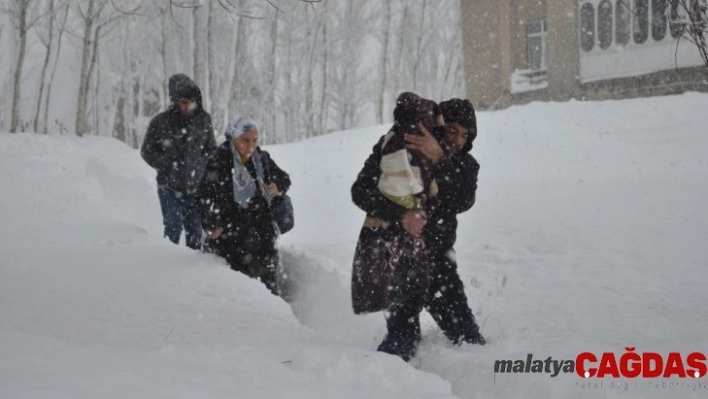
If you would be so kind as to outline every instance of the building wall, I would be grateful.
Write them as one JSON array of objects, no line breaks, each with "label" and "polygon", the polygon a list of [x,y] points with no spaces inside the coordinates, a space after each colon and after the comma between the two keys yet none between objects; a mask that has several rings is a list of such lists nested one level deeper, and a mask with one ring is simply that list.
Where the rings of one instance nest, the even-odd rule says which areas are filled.
[{"label": "building wall", "polygon": [[548,4],[548,75],[548,86],[547,99],[564,100],[572,97],[577,90],[578,86],[579,54],[577,30],[577,0],[547,0]]},{"label": "building wall", "polygon": [[[578,0],[461,0],[463,27],[463,43],[467,81],[467,95],[479,109],[495,109],[533,101],[561,101],[573,98],[598,100],[671,94],[689,91],[708,91],[708,67],[694,67],[666,70],[637,76],[599,80],[588,83],[581,83],[580,72],[580,53],[578,31]],[[527,69],[525,21],[546,18],[548,26],[546,59],[547,63],[547,88],[519,93],[511,93],[511,75],[515,69]]]},{"label": "building wall", "polygon": [[511,54],[509,31],[510,0],[461,0],[461,8],[465,65],[467,96],[479,108],[490,108],[497,107],[504,99],[504,95],[510,85],[510,52]]}]

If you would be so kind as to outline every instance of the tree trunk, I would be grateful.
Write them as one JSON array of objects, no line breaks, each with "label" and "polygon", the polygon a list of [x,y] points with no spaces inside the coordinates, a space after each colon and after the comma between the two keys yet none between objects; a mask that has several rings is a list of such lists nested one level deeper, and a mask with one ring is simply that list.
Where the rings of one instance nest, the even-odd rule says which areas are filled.
[{"label": "tree trunk", "polygon": [[62,21],[62,25],[59,31],[57,42],[57,49],[55,53],[55,58],[53,67],[48,84],[46,98],[45,96],[44,117],[44,122],[43,131],[45,134],[48,133],[48,123],[50,102],[52,85],[56,71],[60,53],[62,41],[63,34],[65,30],[67,21],[69,8],[69,4],[67,2],[65,9],[64,17]]},{"label": "tree trunk", "polygon": [[204,17],[204,7],[198,6],[193,9],[193,33],[192,37],[193,47],[193,79],[202,92],[203,101],[206,102],[205,108],[209,110],[209,98],[208,87],[206,83],[206,75],[205,64],[206,60],[204,42],[205,44],[204,35],[205,26]]},{"label": "tree trunk", "polygon": [[[100,72],[100,67],[95,69],[96,71],[95,85],[93,100],[93,108],[94,126],[93,131],[96,136],[101,131],[99,110],[100,110],[99,102],[100,86],[101,79]],[[94,50],[92,62],[92,66],[89,70],[94,71],[93,65],[99,63],[98,56],[97,57],[98,52],[96,47],[96,43],[98,43],[98,37],[96,37],[94,44]],[[98,36],[98,30],[97,28],[96,35]]]},{"label": "tree trunk", "polygon": [[94,16],[94,0],[89,0],[89,5],[87,14],[84,20],[84,31],[80,83],[77,106],[75,128],[76,134],[80,137],[84,135],[87,131],[86,108],[88,100],[88,96],[90,76],[89,71],[92,45],[91,40],[93,32]]},{"label": "tree trunk", "polygon": [[386,89],[388,82],[388,75],[389,67],[388,65],[389,59],[388,55],[389,51],[391,31],[392,7],[392,0],[386,0],[386,12],[385,16],[386,20],[386,24],[384,36],[384,42],[382,50],[381,79],[379,94],[377,113],[377,123],[382,124],[384,121],[386,93]]},{"label": "tree trunk", "polygon": [[127,143],[126,134],[124,108],[125,110],[125,100],[124,93],[120,92],[115,109],[114,132],[114,137],[122,142]]},{"label": "tree trunk", "polygon": [[307,40],[309,44],[309,60],[308,65],[310,66],[307,70],[307,80],[305,104],[306,104],[306,127],[307,137],[312,137],[316,135],[314,123],[314,111],[315,107],[314,90],[315,92],[314,73],[315,58],[319,29],[310,30],[309,17],[308,18]]},{"label": "tree trunk", "polygon": [[25,55],[27,36],[27,16],[28,0],[20,0],[22,1],[17,1],[19,9],[18,22],[20,38],[20,50],[18,55],[14,77],[13,99],[11,115],[11,123],[10,132],[15,133],[20,123],[19,106],[21,95],[21,78]]},{"label": "tree trunk", "polygon": [[397,77],[395,84],[395,91],[397,94],[401,85],[400,80],[402,76],[406,76],[406,72],[408,72],[408,68],[404,69],[404,66],[407,66],[405,62],[403,57],[406,46],[406,35],[409,31],[408,30],[408,19],[409,9],[408,5],[404,5],[403,15],[402,15],[399,28],[397,31],[398,35],[398,55],[396,58],[397,62],[397,66],[396,70],[399,71]]},{"label": "tree trunk", "polygon": [[[284,111],[285,127],[286,131],[285,134],[286,142],[291,141],[294,131],[295,131],[293,121],[293,106],[292,101],[289,101],[292,92],[293,80],[292,73],[285,73],[285,86],[287,105]],[[293,57],[293,35],[287,35],[287,60],[286,65],[292,65]]]},{"label": "tree trunk", "polygon": [[161,15],[159,16],[161,29],[160,54],[162,63],[163,71],[162,73],[163,77],[163,82],[160,86],[160,105],[163,106],[169,103],[168,84],[169,73],[168,66],[168,61],[167,48],[169,37],[165,20],[165,16]]},{"label": "tree trunk", "polygon": [[[327,18],[322,18],[322,41],[323,45],[322,80],[323,78],[320,102],[320,114],[318,131],[319,130],[321,135],[326,132],[328,120],[327,94],[328,86],[328,69],[329,47],[327,25]],[[322,13],[326,16],[326,8]]]},{"label": "tree trunk", "polygon": [[[92,45],[92,52],[87,76],[86,93],[86,107],[88,104],[88,94],[91,88],[90,86],[91,80],[95,66],[97,62],[98,47],[99,37],[101,26],[98,26],[94,32],[94,39]],[[84,116],[85,126],[84,135],[88,130],[88,109],[86,109]],[[99,126],[94,126],[94,129],[97,130]],[[98,87],[98,82],[96,82],[96,87]],[[96,95],[98,94],[96,91]]]},{"label": "tree trunk", "polygon": [[37,102],[36,111],[33,123],[33,131],[38,132],[39,117],[41,110],[41,101],[44,93],[45,79],[50,57],[53,38],[53,28],[55,16],[54,11],[54,0],[50,0],[48,18],[49,16],[48,39],[46,45],[46,53],[40,77],[40,88]]},{"label": "tree trunk", "polygon": [[[238,23],[235,43],[234,56],[229,102],[229,111],[233,112],[239,108],[241,83],[239,70],[244,67],[243,66],[244,57],[243,56],[246,37],[246,21],[244,17],[238,17]],[[240,5],[242,7],[246,6],[244,0],[241,0]]]},{"label": "tree trunk", "polygon": [[122,55],[121,76],[120,85],[118,91],[118,99],[115,108],[115,117],[113,130],[113,134],[115,138],[125,143],[128,143],[128,122],[126,112],[125,110],[128,105],[127,102],[128,90],[126,88],[131,80],[130,53],[128,49],[129,33],[131,28],[130,24],[126,24],[122,40]]},{"label": "tree trunk", "polygon": [[426,13],[427,4],[427,0],[422,0],[422,5],[419,25],[418,25],[416,30],[417,38],[417,42],[415,52],[415,59],[413,71],[413,89],[415,93],[419,90],[418,83],[419,76],[418,76],[420,65],[422,47],[423,33],[425,30],[424,26]]},{"label": "tree trunk", "polygon": [[214,53],[213,31],[214,19],[213,1],[209,1],[207,25],[206,27],[207,33],[206,47],[207,55],[207,62],[206,71],[208,83],[209,99],[208,109],[212,115],[218,118],[220,105],[218,99],[217,84],[216,80],[217,74],[212,72],[217,68]]},{"label": "tree trunk", "polygon": [[275,105],[276,99],[276,75],[278,32],[278,24],[279,12],[276,8],[274,18],[271,23],[270,37],[271,41],[270,62],[268,75],[269,93],[268,97],[267,116],[269,120],[269,128],[275,138],[274,142],[281,142],[276,123],[276,109]]}]

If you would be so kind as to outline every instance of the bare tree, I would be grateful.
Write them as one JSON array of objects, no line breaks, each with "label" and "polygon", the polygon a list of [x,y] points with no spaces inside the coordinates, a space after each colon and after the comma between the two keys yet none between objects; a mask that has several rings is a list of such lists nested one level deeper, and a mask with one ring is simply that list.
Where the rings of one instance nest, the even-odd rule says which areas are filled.
[{"label": "bare tree", "polygon": [[[89,71],[92,57],[91,52],[98,37],[98,31],[97,22],[109,0],[88,0],[88,7],[86,11],[82,9],[80,4],[76,5],[84,24],[83,47],[81,62],[80,83],[77,106],[75,126],[75,131],[78,136],[82,136],[87,132],[86,108],[88,99],[90,79],[91,75]],[[93,37],[94,43],[91,42]]]},{"label": "bare tree", "polygon": [[202,88],[203,96],[207,103],[207,109],[209,96],[206,75],[206,66],[207,60],[205,43],[206,45],[206,33],[208,26],[205,21],[205,8],[200,6],[201,7],[194,7],[192,14],[193,14],[192,40],[193,46],[193,78],[197,85]]},{"label": "bare tree", "polygon": [[672,25],[680,26],[680,36],[695,45],[706,67],[708,67],[708,46],[706,40],[706,28],[708,24],[708,1],[704,0],[669,0],[668,7]]},{"label": "bare tree", "polygon": [[330,37],[328,34],[328,19],[324,18],[321,24],[323,49],[322,50],[323,54],[322,59],[322,85],[320,103],[320,116],[318,126],[318,130],[321,134],[327,132],[327,124],[329,117],[329,109],[327,99],[329,87],[329,81],[330,47],[331,46]]},{"label": "bare tree", "polygon": [[274,12],[274,16],[271,22],[270,36],[271,46],[267,81],[269,85],[268,102],[266,109],[269,117],[269,130],[276,133],[277,127],[276,98],[276,92],[277,86],[276,82],[277,62],[278,36],[278,23],[280,10],[276,9]]},{"label": "bare tree", "polygon": [[208,104],[207,108],[213,114],[218,106],[218,95],[216,87],[217,83],[217,74],[214,69],[218,66],[215,58],[216,45],[211,45],[214,41],[214,37],[213,33],[215,28],[215,13],[213,7],[214,2],[210,0],[208,8],[208,16],[206,28],[207,32],[206,47],[207,58],[206,63],[207,65],[205,73],[207,74],[208,88]]},{"label": "bare tree", "polygon": [[52,83],[53,83],[57,67],[59,60],[59,56],[61,52],[62,38],[65,31],[68,18],[69,6],[67,2],[64,6],[64,15],[60,22],[61,24],[59,28],[57,43],[57,48],[55,52],[55,57],[51,74],[48,82],[44,108],[43,126],[42,130],[45,135],[48,131],[48,123],[50,103],[52,88]]},{"label": "bare tree", "polygon": [[384,35],[381,52],[380,70],[381,81],[379,87],[379,92],[377,108],[377,123],[384,123],[385,103],[386,89],[388,84],[389,62],[390,42],[392,34],[391,32],[392,18],[392,0],[386,0],[384,16],[385,20],[384,21],[383,35]]},{"label": "bare tree", "polygon": [[42,99],[44,92],[46,73],[49,63],[51,53],[54,31],[55,12],[54,8],[55,0],[49,0],[47,17],[48,17],[47,37],[45,38],[40,28],[38,31],[38,37],[46,49],[42,70],[40,76],[40,87],[38,96],[35,116],[33,120],[33,131],[38,132],[39,117],[41,109]]},{"label": "bare tree", "polygon": [[[27,35],[25,47],[42,56],[35,70],[24,63],[22,89],[32,96],[32,118],[25,121],[40,130],[55,121],[63,132],[74,122],[78,136],[90,131],[113,135],[133,146],[139,146],[149,120],[168,104],[168,77],[176,73],[189,73],[202,88],[205,108],[211,113],[217,130],[233,113],[251,114],[262,126],[264,144],[286,142],[375,121],[384,122],[398,91],[416,89],[421,95],[437,100],[464,93],[458,20],[459,0],[385,0],[341,0],[325,2],[300,0],[193,0],[146,2],[138,0],[35,0],[34,15],[47,15],[37,22],[37,35]],[[76,115],[70,112],[54,113],[59,107],[59,96],[52,96],[52,84],[59,71],[68,68],[68,62],[78,62],[75,75],[68,84],[80,88],[68,98],[76,103]],[[11,75],[6,84],[5,106],[10,110]],[[67,52],[78,50],[78,61]],[[26,108],[19,102],[19,115]],[[65,40],[68,35],[79,40]]]},{"label": "bare tree", "polygon": [[[235,30],[235,46],[233,50],[234,58],[229,96],[228,109],[232,111],[238,109],[241,101],[241,95],[240,91],[242,87],[241,73],[247,58],[247,42],[246,33],[248,18],[240,14],[237,19],[237,26]],[[245,0],[240,0],[240,6],[245,7]]]},{"label": "bare tree", "polygon": [[118,12],[106,5],[113,4],[111,0],[85,0],[89,3],[85,12],[80,3],[76,5],[84,29],[82,41],[82,53],[79,91],[78,94],[75,129],[76,134],[81,137],[88,131],[87,108],[89,97],[91,78],[97,59],[99,44],[103,31],[107,34],[111,29],[113,24],[124,16],[135,14],[140,7],[136,7],[128,12]]},{"label": "bare tree", "polygon": [[4,7],[0,10],[8,15],[12,23],[18,32],[20,41],[18,54],[15,66],[13,93],[13,100],[12,104],[10,132],[16,132],[20,124],[20,114],[21,88],[22,74],[27,44],[27,36],[28,32],[40,18],[35,8],[36,0],[16,0],[11,2],[9,7]]}]

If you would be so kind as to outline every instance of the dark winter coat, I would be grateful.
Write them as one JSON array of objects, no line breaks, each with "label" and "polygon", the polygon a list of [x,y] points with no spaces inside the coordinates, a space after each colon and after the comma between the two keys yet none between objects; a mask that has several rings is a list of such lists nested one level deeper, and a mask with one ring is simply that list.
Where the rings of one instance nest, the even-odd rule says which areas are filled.
[{"label": "dark winter coat", "polygon": [[[424,241],[409,234],[402,226],[401,220],[408,208],[387,198],[378,187],[382,175],[381,166],[384,143],[390,135],[381,138],[374,148],[373,153],[366,161],[352,188],[352,198],[354,203],[367,213],[356,247],[353,263],[351,292],[353,309],[356,314],[379,311],[389,308],[393,305],[401,307],[408,314],[417,314],[423,307],[425,295],[430,285],[431,277],[431,266],[428,250]],[[431,200],[427,198],[426,205]]]},{"label": "dark winter coat", "polygon": [[468,129],[467,141],[459,152],[451,156],[444,156],[435,167],[434,174],[439,187],[439,207],[431,216],[426,225],[424,232],[429,246],[434,257],[445,254],[452,249],[456,241],[456,234],[458,223],[456,215],[468,211],[474,205],[476,198],[477,183],[480,164],[470,153],[474,141],[477,136],[477,127],[475,110],[470,101],[461,99],[453,99],[439,103],[440,108],[446,123],[459,122]]},{"label": "dark winter coat", "polygon": [[[196,210],[200,218],[203,228],[211,231],[220,226],[224,230],[221,236],[214,244],[222,256],[226,257],[234,270],[239,270],[251,275],[255,273],[249,272],[250,264],[255,262],[258,268],[271,265],[277,255],[275,244],[277,233],[274,227],[272,210],[280,200],[280,196],[274,198],[270,205],[262,196],[257,194],[250,200],[248,208],[243,208],[234,201],[232,173],[234,158],[230,147],[232,143],[228,141],[220,145],[208,163],[194,202]],[[260,157],[263,167],[263,179],[266,184],[275,183],[281,193],[285,193],[291,185],[290,176],[276,165],[268,153],[258,148],[254,156]],[[252,158],[244,165],[253,178],[257,180],[257,172]]]},{"label": "dark winter coat", "polygon": [[[141,150],[141,154],[144,160],[157,171],[157,184],[175,191],[191,193],[195,192],[202,177],[207,161],[216,148],[211,118],[209,114],[203,109],[201,92],[194,82],[184,74],[178,74],[171,77],[169,81],[169,94],[172,101],[169,109],[159,114],[151,120]],[[196,99],[197,107],[191,115],[185,118],[180,113],[175,101],[181,98]]]},{"label": "dark winter coat", "polygon": [[[438,186],[438,204],[436,210],[430,215],[424,230],[425,243],[433,254],[451,249],[456,242],[457,215],[470,209],[475,202],[479,164],[470,153],[474,136],[471,130],[467,142],[461,151],[451,156],[444,156],[437,164],[433,165],[433,174]],[[381,150],[382,138],[374,148],[351,189],[352,199],[355,204],[369,215],[382,220],[400,225],[401,220],[407,210],[391,201],[381,194],[377,186],[380,173],[379,167],[381,158]]]}]

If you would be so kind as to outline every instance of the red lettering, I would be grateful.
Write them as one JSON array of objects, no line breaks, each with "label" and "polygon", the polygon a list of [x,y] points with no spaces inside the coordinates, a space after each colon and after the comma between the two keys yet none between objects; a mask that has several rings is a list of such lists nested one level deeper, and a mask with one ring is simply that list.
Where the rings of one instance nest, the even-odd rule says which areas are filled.
[{"label": "red lettering", "polygon": [[664,378],[670,378],[673,374],[680,378],[685,378],[686,374],[681,356],[681,354],[677,352],[671,352],[669,354],[665,369],[663,374]]},{"label": "red lettering", "polygon": [[[706,364],[706,356],[702,353],[698,352],[694,352],[689,354],[687,358],[687,366],[693,369],[687,370],[689,377],[700,378],[705,376],[708,371]],[[695,374],[698,373],[698,375]]]},{"label": "red lettering", "polygon": [[620,359],[620,370],[623,376],[627,378],[634,378],[638,377],[641,373],[642,368],[641,365],[641,356],[633,351],[636,349],[633,347],[628,347],[624,349],[627,350],[627,353],[623,354]]},{"label": "red lettering", "polygon": [[597,370],[596,368],[585,369],[585,362],[588,361],[594,363],[598,361],[595,355],[589,352],[584,352],[579,354],[576,358],[576,373],[582,378],[589,378],[594,376]]},{"label": "red lettering", "polygon": [[619,378],[620,376],[619,370],[614,353],[610,352],[605,352],[602,356],[599,369],[597,375],[598,378],[603,378],[607,374],[611,374],[615,378]]},{"label": "red lettering", "polygon": [[[642,376],[645,378],[655,378],[661,376],[663,369],[663,360],[660,354],[653,352],[644,352],[642,355]],[[652,369],[652,361],[654,366]]]}]

